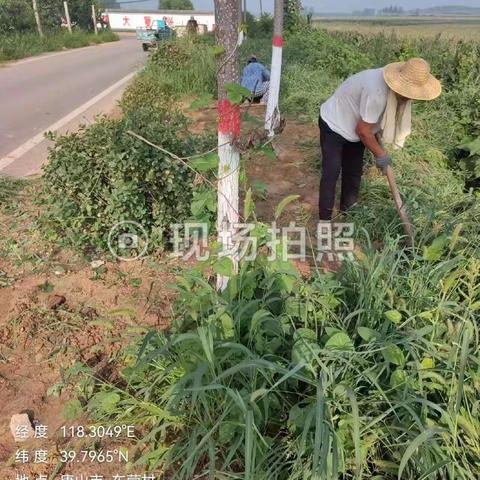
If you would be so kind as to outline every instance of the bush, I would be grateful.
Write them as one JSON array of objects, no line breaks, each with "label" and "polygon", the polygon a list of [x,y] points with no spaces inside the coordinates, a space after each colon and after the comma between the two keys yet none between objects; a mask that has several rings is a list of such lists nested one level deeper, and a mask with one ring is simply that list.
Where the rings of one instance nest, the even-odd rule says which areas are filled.
[{"label": "bush", "polygon": [[56,143],[50,153],[44,176],[45,184],[44,201],[46,214],[43,219],[44,225],[57,238],[71,244],[106,249],[109,231],[117,223],[123,221],[134,221],[142,225],[148,234],[151,248],[167,243],[170,224],[183,222],[190,214],[193,176],[191,170],[182,163],[134,138],[127,133],[130,129],[168,151],[183,157],[195,153],[197,145],[186,129],[186,120],[173,109],[152,109],[147,105],[128,112],[121,120],[102,118],[90,126],[84,127],[77,133],[55,138]]},{"label": "bush", "polygon": [[137,110],[139,107],[143,107],[162,111],[177,108],[171,105],[171,98],[166,92],[165,84],[159,80],[157,70],[153,68],[146,68],[138,74],[133,82],[128,85],[123,94],[119,104],[124,113]]},{"label": "bush", "polygon": [[[119,120],[104,118],[74,134],[54,138],[56,143],[50,154],[44,177],[46,186],[43,197],[47,212],[42,223],[50,236],[78,246],[107,250],[110,229],[121,221],[134,221],[144,228],[149,238],[150,250],[166,245],[170,237],[170,225],[192,218],[210,221],[215,205],[211,189],[197,182],[194,190],[192,170],[179,161],[130,136],[127,132],[131,130],[172,153],[182,157],[209,150],[215,143],[211,137],[191,136],[187,129],[187,121],[172,98],[176,94],[194,94],[210,88],[214,92],[214,54],[208,44],[188,41],[163,42],[151,57],[146,67],[125,90],[120,103],[124,116]],[[212,171],[217,164],[211,161]],[[204,171],[205,175],[210,176],[211,171]]]},{"label": "bush", "polygon": [[159,67],[168,72],[170,72],[186,68],[188,64],[192,59],[193,44],[189,42],[180,40],[181,41],[167,41],[159,43],[156,50],[153,53],[150,58],[150,63]]},{"label": "bush", "polygon": [[271,41],[271,36],[273,32],[273,18],[269,13],[265,13],[258,18],[254,17],[250,12],[247,12],[247,20],[246,24],[247,28],[247,38],[257,38],[268,37]]},{"label": "bush", "polygon": [[0,3],[0,37],[6,34],[27,32],[33,30],[35,27],[34,15],[32,5],[30,1],[22,0],[2,0]]},{"label": "bush", "polygon": [[179,39],[171,42],[161,42],[151,57],[147,67],[150,72],[152,83],[156,83],[158,88],[162,89],[164,93],[172,96],[183,95],[198,95],[208,93],[216,94],[216,64],[214,48],[209,45],[209,41],[194,42],[187,39]]}]

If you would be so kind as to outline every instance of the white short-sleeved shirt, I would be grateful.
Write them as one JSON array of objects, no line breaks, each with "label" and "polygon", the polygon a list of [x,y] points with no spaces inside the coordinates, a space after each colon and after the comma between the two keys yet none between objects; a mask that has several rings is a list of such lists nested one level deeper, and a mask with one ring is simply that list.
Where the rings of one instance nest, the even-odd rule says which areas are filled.
[{"label": "white short-sleeved shirt", "polygon": [[387,104],[389,88],[384,79],[383,68],[363,71],[347,79],[337,90],[321,107],[321,117],[333,131],[337,133],[350,142],[357,142],[361,140],[356,133],[356,128],[360,119],[371,124],[375,124],[374,133],[380,131],[380,123]]}]

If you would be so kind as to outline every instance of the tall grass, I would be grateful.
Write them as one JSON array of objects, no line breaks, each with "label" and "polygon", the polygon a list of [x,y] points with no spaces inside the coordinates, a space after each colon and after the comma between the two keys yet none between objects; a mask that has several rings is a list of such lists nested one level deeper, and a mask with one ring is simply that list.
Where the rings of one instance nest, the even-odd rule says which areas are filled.
[{"label": "tall grass", "polygon": [[216,94],[216,58],[211,38],[207,38],[194,41],[190,39],[179,39],[173,42],[166,42],[160,43],[157,49],[152,55],[145,74],[150,76],[152,83],[157,89],[161,89],[166,94],[174,98],[180,98],[184,96],[199,95],[207,93]]},{"label": "tall grass", "polygon": [[445,255],[437,261],[399,249],[398,239],[389,238],[380,254],[366,247],[359,263],[347,263],[339,279],[316,276],[306,284],[282,263],[271,264],[261,257],[255,263],[245,264],[224,293],[218,293],[197,273],[188,274],[177,284],[180,291],[173,334],[166,336],[152,331],[142,343],[136,365],[130,361],[123,378],[124,388],[104,387],[88,401],[88,408],[97,419],[133,422],[144,427],[149,450],[139,461],[148,471],[163,470],[166,478],[323,479],[476,479],[480,472],[475,460],[480,453],[480,425],[476,417],[479,342],[476,318],[480,297],[480,261],[470,256],[473,245],[459,244],[452,235],[446,244]]},{"label": "tall grass", "polygon": [[87,46],[91,44],[96,44],[114,41],[118,40],[118,36],[114,33],[110,31],[103,31],[96,35],[82,31],[74,31],[72,35],[67,32],[50,33],[40,38],[37,33],[25,33],[0,36],[0,62],[19,59],[47,52],[57,51],[66,48],[77,48]]}]

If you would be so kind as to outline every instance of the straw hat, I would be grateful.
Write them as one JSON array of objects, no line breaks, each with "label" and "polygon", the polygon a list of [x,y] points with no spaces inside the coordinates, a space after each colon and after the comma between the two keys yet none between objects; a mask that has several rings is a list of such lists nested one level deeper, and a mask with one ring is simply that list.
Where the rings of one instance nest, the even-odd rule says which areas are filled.
[{"label": "straw hat", "polygon": [[407,98],[414,100],[432,100],[436,98],[441,94],[442,88],[440,81],[435,78],[430,72],[430,66],[428,62],[421,58],[413,58],[405,62],[398,62],[387,65],[384,69],[384,78],[388,86],[395,92]]}]

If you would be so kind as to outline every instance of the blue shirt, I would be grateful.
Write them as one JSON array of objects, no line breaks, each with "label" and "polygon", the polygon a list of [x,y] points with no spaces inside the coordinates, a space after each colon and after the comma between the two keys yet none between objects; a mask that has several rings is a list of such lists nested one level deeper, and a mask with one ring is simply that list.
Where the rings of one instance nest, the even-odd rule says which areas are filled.
[{"label": "blue shirt", "polygon": [[241,81],[241,85],[249,90],[254,93],[254,89],[257,91],[261,90],[262,84],[270,79],[270,72],[265,66],[258,62],[252,62],[244,68]]}]

